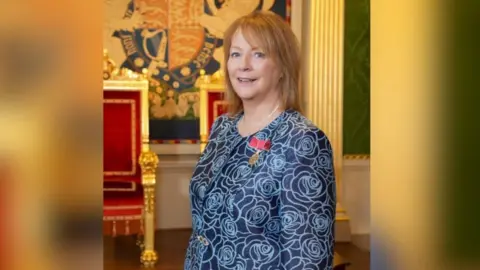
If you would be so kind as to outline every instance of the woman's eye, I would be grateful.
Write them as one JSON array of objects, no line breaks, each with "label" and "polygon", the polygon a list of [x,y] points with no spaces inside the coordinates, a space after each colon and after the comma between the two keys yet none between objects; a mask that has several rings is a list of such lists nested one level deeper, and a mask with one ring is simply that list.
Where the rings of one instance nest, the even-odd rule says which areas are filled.
[{"label": "woman's eye", "polygon": [[261,52],[256,52],[254,55],[256,56],[254,57],[261,58],[265,57],[265,54]]},{"label": "woman's eye", "polygon": [[239,55],[239,53],[238,52],[234,52],[230,54],[230,57],[238,57]]}]

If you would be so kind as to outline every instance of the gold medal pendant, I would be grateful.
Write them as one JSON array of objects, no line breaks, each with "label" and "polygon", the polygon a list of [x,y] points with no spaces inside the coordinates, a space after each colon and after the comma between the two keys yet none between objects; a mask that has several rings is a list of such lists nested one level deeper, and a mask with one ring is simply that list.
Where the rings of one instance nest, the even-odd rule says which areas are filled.
[{"label": "gold medal pendant", "polygon": [[256,152],[254,152],[256,153],[252,155],[249,160],[249,165],[253,166],[257,161],[259,158],[259,154],[260,152],[258,151]]}]

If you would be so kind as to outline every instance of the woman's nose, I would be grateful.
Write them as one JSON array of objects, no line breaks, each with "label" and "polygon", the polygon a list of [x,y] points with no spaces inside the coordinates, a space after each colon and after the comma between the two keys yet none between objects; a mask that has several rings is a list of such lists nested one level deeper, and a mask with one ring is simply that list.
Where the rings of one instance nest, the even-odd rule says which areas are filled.
[{"label": "woman's nose", "polygon": [[251,67],[250,58],[247,56],[243,57],[242,57],[241,63],[240,66],[240,70],[245,71],[247,71],[251,69]]}]

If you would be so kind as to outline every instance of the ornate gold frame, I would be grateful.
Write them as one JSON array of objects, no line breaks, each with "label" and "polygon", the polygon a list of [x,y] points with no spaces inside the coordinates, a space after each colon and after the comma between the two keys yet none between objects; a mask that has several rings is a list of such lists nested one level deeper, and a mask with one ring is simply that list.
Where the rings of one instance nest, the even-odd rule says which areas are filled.
[{"label": "ornate gold frame", "polygon": [[200,75],[197,80],[195,86],[199,88],[200,98],[200,151],[203,152],[208,141],[209,134],[208,117],[209,113],[208,102],[208,93],[215,92],[220,93],[225,91],[225,85],[224,74],[222,71],[218,71],[212,75],[206,75],[204,70],[200,70]]},{"label": "ornate gold frame", "polygon": [[104,91],[141,91],[141,153],[138,160],[142,173],[142,185],[144,189],[144,206],[142,218],[143,222],[144,240],[141,246],[143,250],[140,259],[143,265],[149,267],[154,266],[158,259],[158,255],[154,248],[155,228],[155,197],[156,171],[159,162],[157,154],[150,150],[149,139],[149,101],[148,99],[149,85],[146,74],[138,74],[128,70],[115,70],[108,74],[108,79],[103,81],[103,87]]}]

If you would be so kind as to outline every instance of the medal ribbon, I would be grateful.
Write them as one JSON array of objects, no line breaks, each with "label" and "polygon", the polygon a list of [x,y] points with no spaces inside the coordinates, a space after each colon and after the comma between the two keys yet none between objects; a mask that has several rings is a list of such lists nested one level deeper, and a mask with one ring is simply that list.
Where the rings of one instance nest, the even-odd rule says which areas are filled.
[{"label": "medal ribbon", "polygon": [[271,146],[271,144],[269,140],[260,140],[256,138],[258,137],[253,137],[250,141],[249,145],[253,148],[257,150],[269,150]]}]

